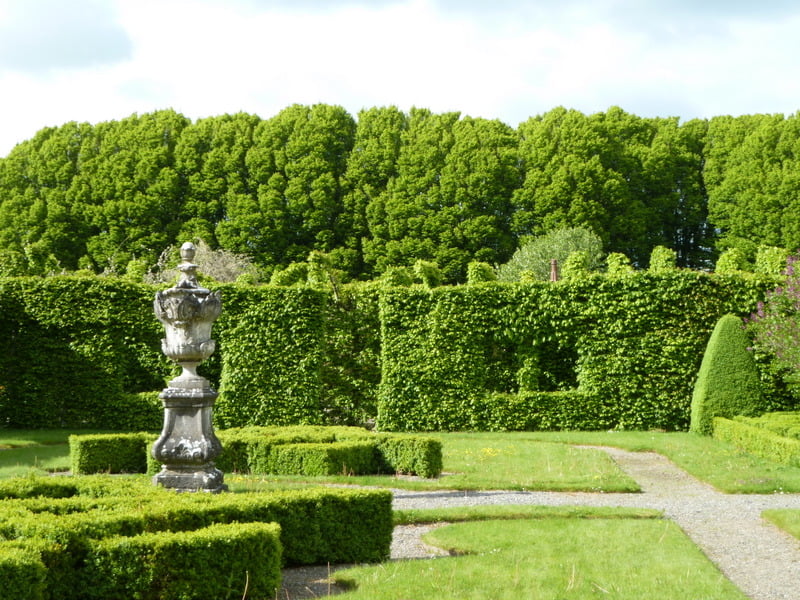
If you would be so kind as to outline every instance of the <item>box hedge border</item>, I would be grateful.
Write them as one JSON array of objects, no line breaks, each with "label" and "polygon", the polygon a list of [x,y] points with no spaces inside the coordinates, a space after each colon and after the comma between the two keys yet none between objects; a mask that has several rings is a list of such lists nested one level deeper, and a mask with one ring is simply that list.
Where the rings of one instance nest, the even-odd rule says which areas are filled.
[{"label": "box hedge border", "polygon": [[750,424],[742,420],[717,417],[713,421],[713,437],[721,441],[727,442],[748,453],[771,461],[796,467],[800,467],[800,440],[782,436],[770,430]]},{"label": "box hedge border", "polygon": [[[44,598],[79,599],[87,581],[85,566],[97,541],[118,536],[130,538],[147,533],[170,532],[190,532],[217,524],[246,523],[279,523],[284,565],[288,566],[310,564],[376,562],[388,559],[392,532],[391,492],[379,490],[316,489],[281,492],[213,495],[205,494],[177,494],[130,481],[104,482],[95,477],[93,482],[76,486],[78,493],[86,492],[96,497],[78,495],[68,498],[42,498],[7,500],[0,505],[0,541],[1,569],[11,569],[10,579],[34,579],[41,575],[35,554],[46,568]],[[55,485],[54,490],[61,494],[64,489]]]},{"label": "box hedge border", "polygon": [[[442,468],[441,441],[419,436],[376,433],[353,427],[298,426],[274,428],[255,427],[237,428],[216,432],[224,447],[215,464],[224,471],[248,474],[298,475],[311,476],[399,473],[431,478],[440,475]],[[130,434],[104,434],[74,435],[69,438],[73,474],[82,475],[101,473],[156,473],[161,465],[152,459],[149,450],[156,438],[155,434],[145,433]]]}]

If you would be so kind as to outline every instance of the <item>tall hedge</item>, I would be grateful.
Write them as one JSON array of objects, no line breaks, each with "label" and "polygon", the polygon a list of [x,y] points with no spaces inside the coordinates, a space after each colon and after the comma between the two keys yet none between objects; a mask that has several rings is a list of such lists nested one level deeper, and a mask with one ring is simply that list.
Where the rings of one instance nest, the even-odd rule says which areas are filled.
[{"label": "tall hedge", "polygon": [[383,295],[381,308],[383,376],[379,392],[379,426],[391,430],[480,429],[482,420],[498,420],[498,414],[486,417],[488,393],[577,389],[591,399],[595,428],[687,429],[692,387],[708,335],[719,317],[726,312],[748,313],[773,282],[762,278],[718,277],[702,273],[678,270],[660,274],[641,273],[623,278],[595,276],[576,281],[509,286],[501,284],[437,289],[431,291],[395,289]]},{"label": "tall hedge", "polygon": [[691,407],[691,431],[711,436],[714,426],[714,417],[732,418],[736,416],[755,416],[764,411],[760,384],[755,362],[751,353],[747,349],[749,341],[744,329],[742,320],[734,315],[726,314],[718,321],[710,337],[701,365],[694,388]]},{"label": "tall hedge", "polygon": [[[572,404],[584,397],[591,407],[592,427],[687,429],[693,385],[706,342],[716,321],[724,314],[748,315],[777,280],[765,276],[717,275],[677,270],[660,273],[636,272],[624,277],[591,276],[570,281],[515,284],[493,282],[428,290],[421,287],[397,288],[361,284],[330,290],[222,285],[223,311],[212,332],[218,349],[200,369],[220,391],[215,413],[219,426],[356,423],[375,417],[385,430],[517,428],[504,411],[535,403],[538,417],[528,421],[572,428],[588,426]],[[175,367],[160,352],[163,329],[151,312],[154,289],[119,278],[75,277],[0,279],[0,332],[7,345],[0,357],[0,427],[86,427],[140,430],[159,425],[153,392],[161,390]],[[561,407],[541,394],[570,391],[570,407]],[[487,402],[510,394],[522,394],[521,402]],[[790,407],[788,396],[772,403],[771,410]],[[759,364],[762,379],[771,377]]]},{"label": "tall hedge", "polygon": [[0,426],[27,427],[103,427],[116,418],[117,407],[130,403],[126,393],[160,389],[172,367],[160,351],[161,326],[152,316],[152,290],[148,286],[133,284],[117,278],[71,276],[46,278],[0,278],[0,332],[3,336],[4,349],[0,354],[0,385],[5,389],[0,398]]},{"label": "tall hedge", "polygon": [[325,330],[324,311],[327,300],[327,293],[307,288],[251,288],[227,286],[222,289],[224,314],[213,334],[219,343],[222,368],[220,378],[220,396],[215,409],[216,418],[221,427],[235,427],[263,424],[283,425],[294,424],[322,424],[323,418],[320,401],[322,387],[321,376]]}]

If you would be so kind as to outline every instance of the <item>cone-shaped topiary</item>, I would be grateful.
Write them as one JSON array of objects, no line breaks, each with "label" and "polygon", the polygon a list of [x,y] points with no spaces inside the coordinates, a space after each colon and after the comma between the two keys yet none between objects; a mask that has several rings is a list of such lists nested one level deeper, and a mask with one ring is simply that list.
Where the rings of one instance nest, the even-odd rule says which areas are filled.
[{"label": "cone-shaped topiary", "polygon": [[722,317],[713,330],[703,358],[694,389],[691,407],[691,418],[690,431],[706,435],[713,434],[713,417],[731,418],[738,415],[755,416],[763,412],[761,389],[755,363],[751,354],[747,349],[748,341],[741,319],[731,314]]}]

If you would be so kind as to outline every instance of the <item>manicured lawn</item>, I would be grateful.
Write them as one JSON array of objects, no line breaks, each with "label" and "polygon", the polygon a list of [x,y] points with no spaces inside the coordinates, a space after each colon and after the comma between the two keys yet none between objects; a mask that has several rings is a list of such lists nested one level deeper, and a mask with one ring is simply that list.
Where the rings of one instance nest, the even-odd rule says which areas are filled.
[{"label": "manicured lawn", "polygon": [[[267,476],[249,477],[226,474],[226,481],[233,491],[307,486],[328,483],[383,486],[414,490],[453,489],[490,489],[617,492],[638,491],[638,486],[618,469],[615,463],[602,451],[570,447],[568,444],[612,446],[634,451],[653,451],[664,455],[696,477],[727,493],[745,493],[800,492],[800,469],[767,461],[741,452],[731,445],[690,433],[633,432],[505,432],[501,433],[446,433],[428,434],[443,441],[444,475],[435,480],[388,476],[345,477],[341,476],[320,478]],[[58,430],[30,431],[0,430],[0,478],[26,474],[32,471],[42,473],[69,469],[68,434],[77,432]]]},{"label": "manicured lawn", "polygon": [[534,440],[575,444],[606,445],[634,451],[651,451],[660,453],[697,478],[710,484],[721,491],[729,493],[766,493],[781,492],[800,493],[800,468],[774,463],[742,452],[730,444],[718,441],[708,437],[687,433],[633,432],[535,432],[528,434],[519,434]]},{"label": "manicured lawn", "polygon": [[763,517],[788,533],[800,540],[800,510],[792,509],[772,509],[762,512]]},{"label": "manicured lawn", "polygon": [[464,522],[437,529],[428,534],[425,541],[463,555],[423,561],[397,561],[336,572],[333,576],[336,581],[354,589],[338,597],[344,600],[396,600],[402,598],[421,600],[517,600],[524,597],[542,600],[582,600],[592,598],[613,598],[617,600],[673,600],[680,597],[698,600],[746,600],[745,596],[719,572],[674,523],[662,519],[547,518],[536,520]]}]

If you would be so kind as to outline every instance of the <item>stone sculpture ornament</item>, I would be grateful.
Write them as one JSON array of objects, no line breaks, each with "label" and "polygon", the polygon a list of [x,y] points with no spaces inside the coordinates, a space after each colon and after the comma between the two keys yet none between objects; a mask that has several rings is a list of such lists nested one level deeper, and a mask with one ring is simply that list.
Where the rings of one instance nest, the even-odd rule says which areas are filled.
[{"label": "stone sculpture ornament", "polygon": [[185,243],[181,248],[180,279],[174,287],[155,294],[154,307],[156,317],[165,327],[165,337],[162,341],[162,352],[183,369],[160,394],[164,408],[164,423],[162,433],[153,446],[152,456],[162,464],[162,470],[153,477],[154,484],[180,491],[198,491],[219,492],[225,490],[222,472],[214,466],[214,460],[223,449],[213,430],[212,417],[213,405],[218,395],[207,380],[196,372],[197,366],[214,352],[215,342],[211,338],[212,324],[220,314],[222,306],[220,293],[211,291],[199,285],[197,279],[197,265],[193,263],[196,249],[192,243]]}]

